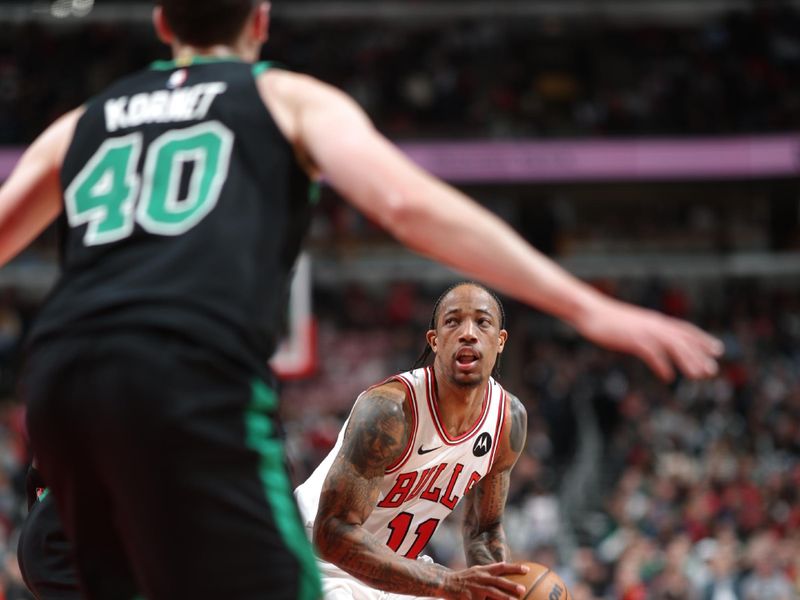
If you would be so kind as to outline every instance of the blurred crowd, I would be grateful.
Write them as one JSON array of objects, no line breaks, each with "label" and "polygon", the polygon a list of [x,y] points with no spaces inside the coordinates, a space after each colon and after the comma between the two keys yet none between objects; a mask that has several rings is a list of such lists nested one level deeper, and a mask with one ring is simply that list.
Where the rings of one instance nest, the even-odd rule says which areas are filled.
[{"label": "blurred crowd", "polygon": [[[296,37],[278,37],[271,51],[344,87],[364,105],[387,133],[399,137],[442,136],[473,137],[580,136],[723,134],[798,129],[800,98],[794,83],[800,70],[800,31],[797,12],[788,10],[750,14],[733,14],[718,20],[688,27],[666,27],[657,23],[597,28],[596,23],[579,23],[550,19],[510,23],[484,20],[443,27],[396,29],[383,27],[346,32],[351,40],[343,43],[339,52],[329,52],[328,36],[306,30]],[[294,53],[292,43],[302,38],[303,49]],[[340,53],[349,60],[341,64]]]},{"label": "blurred crowd", "polygon": [[[482,186],[463,186],[464,191],[479,200],[511,224],[537,248],[560,257],[652,256],[657,255],[688,256],[711,256],[736,252],[797,251],[800,247],[800,213],[796,208],[797,182],[793,180],[746,180],[694,182],[589,182],[548,185]],[[356,254],[359,247],[384,245],[390,241],[388,234],[326,188],[316,213],[310,239],[313,247],[326,254],[335,246],[344,256]]]},{"label": "blurred crowd", "polygon": [[[569,511],[564,522],[575,529],[555,534],[549,542],[558,550],[564,550],[564,533],[575,541],[570,554],[553,553],[554,565],[571,580],[575,598],[795,599],[800,591],[800,311],[799,297],[753,290],[726,295],[726,306],[715,308],[715,317],[708,322],[727,342],[727,354],[721,375],[709,383],[662,386],[639,372],[635,365],[615,364],[589,348],[574,353],[549,341],[537,344],[542,365],[535,366],[535,372],[551,371],[549,375],[537,375],[532,395],[539,407],[566,400],[579,409],[587,400],[595,414],[594,422],[579,414],[568,426],[591,439],[593,425],[601,433],[600,454],[583,471],[595,474],[561,488],[559,505]],[[597,502],[564,498],[564,492],[583,491]],[[549,391],[558,382],[556,395]]]},{"label": "blurred crowd", "polygon": [[[396,138],[447,137],[519,137],[725,134],[799,130],[800,122],[800,15],[794,8],[767,8],[781,3],[762,3],[764,8],[731,14],[694,24],[666,25],[655,22],[613,23],[551,18],[479,19],[394,25],[386,21],[275,21],[265,56],[344,88],[364,106],[384,132]],[[145,23],[126,26],[68,23],[56,28],[0,24],[0,144],[26,143],[49,122],[119,76],[166,55]]]}]

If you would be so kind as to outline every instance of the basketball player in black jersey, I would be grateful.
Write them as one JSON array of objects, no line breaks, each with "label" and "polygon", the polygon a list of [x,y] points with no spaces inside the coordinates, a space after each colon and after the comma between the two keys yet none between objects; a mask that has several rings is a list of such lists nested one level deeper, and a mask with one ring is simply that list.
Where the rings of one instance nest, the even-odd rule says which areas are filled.
[{"label": "basketball player in black jersey", "polygon": [[363,112],[343,93],[306,76],[255,64],[268,30],[268,5],[254,0],[162,0],[153,12],[156,32],[172,48],[174,59],[124,79],[54,123],[32,144],[0,191],[0,266],[12,259],[56,218],[62,233],[61,278],[42,310],[30,336],[23,383],[32,445],[72,543],[85,597],[92,599],[236,599],[314,597],[320,589],[312,558],[293,503],[272,418],[277,402],[265,361],[274,348],[277,316],[284,310],[289,275],[309,221],[309,178],[322,174],[342,196],[408,246],[564,320],[597,344],[641,356],[662,378],[671,378],[674,364],[690,378],[713,375],[722,344],[691,325],[615,301],[576,280],[526,244],[512,229],[468,198],[414,166],[374,129]]}]

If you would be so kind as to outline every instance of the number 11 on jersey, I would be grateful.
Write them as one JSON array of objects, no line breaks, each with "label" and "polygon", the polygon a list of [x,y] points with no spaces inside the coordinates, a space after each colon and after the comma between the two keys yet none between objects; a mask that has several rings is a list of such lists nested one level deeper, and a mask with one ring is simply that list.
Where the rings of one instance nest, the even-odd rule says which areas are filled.
[{"label": "number 11 on jersey", "polygon": [[[391,534],[386,544],[395,552],[401,547],[410,529],[414,515],[407,512],[401,512],[388,524]],[[436,529],[440,520],[435,518],[430,518],[418,525],[415,531],[416,539],[404,557],[415,560],[428,543]]]}]

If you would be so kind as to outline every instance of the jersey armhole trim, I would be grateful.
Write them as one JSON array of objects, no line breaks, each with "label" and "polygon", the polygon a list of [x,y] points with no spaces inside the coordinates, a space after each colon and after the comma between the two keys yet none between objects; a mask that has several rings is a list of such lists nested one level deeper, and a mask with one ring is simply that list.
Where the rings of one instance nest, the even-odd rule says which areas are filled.
[{"label": "jersey armhole trim", "polygon": [[501,388],[502,400],[497,422],[496,431],[495,443],[492,450],[489,467],[489,471],[487,473],[493,469],[496,457],[497,451],[502,439],[502,436],[505,430],[506,420],[506,412],[509,408],[509,404],[508,395],[505,389]]},{"label": "jersey armhole trim", "polygon": [[255,78],[257,78],[265,72],[273,68],[277,68],[282,69],[286,68],[280,63],[275,61],[259,61],[261,62],[254,63],[252,67],[252,73]]}]

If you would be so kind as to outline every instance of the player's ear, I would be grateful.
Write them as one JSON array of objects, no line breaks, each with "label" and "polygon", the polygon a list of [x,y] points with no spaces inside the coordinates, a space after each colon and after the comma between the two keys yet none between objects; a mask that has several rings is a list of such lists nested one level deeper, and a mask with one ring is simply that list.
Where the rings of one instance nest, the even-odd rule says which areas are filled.
[{"label": "player's ear", "polygon": [[252,29],[253,36],[259,43],[264,43],[268,40],[269,34],[271,4],[268,2],[261,2],[256,8],[253,16]]},{"label": "player's ear", "polygon": [[436,338],[436,330],[428,330],[426,334],[426,340],[429,345],[434,353],[437,351],[436,346],[437,343]]},{"label": "player's ear", "polygon": [[175,40],[174,34],[164,15],[162,7],[160,5],[156,5],[153,10],[152,16],[153,26],[160,41],[167,45],[172,45]]},{"label": "player's ear", "polygon": [[498,353],[502,353],[506,342],[508,337],[508,333],[506,329],[501,329],[499,333],[499,338]]}]

